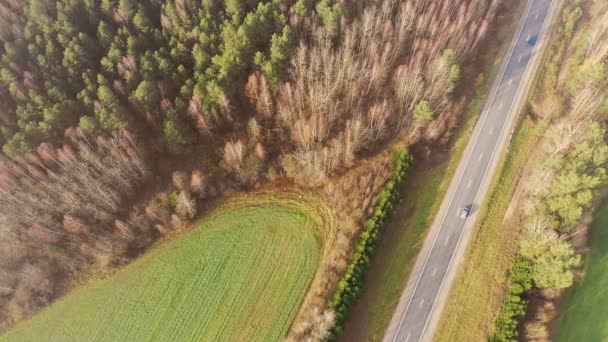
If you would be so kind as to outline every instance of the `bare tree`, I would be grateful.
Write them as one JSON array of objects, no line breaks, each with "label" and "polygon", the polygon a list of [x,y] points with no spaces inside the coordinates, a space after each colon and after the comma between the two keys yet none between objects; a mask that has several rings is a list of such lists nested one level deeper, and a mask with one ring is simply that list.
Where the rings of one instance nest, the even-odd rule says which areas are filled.
[{"label": "bare tree", "polygon": [[226,167],[230,170],[239,170],[244,159],[245,153],[245,146],[241,140],[237,140],[235,141],[227,141],[224,146],[223,150],[224,154],[223,160]]},{"label": "bare tree", "polygon": [[196,214],[197,209],[196,207],[196,203],[189,193],[189,192],[182,190],[179,194],[177,198],[176,212],[180,218],[188,220],[192,219]]}]

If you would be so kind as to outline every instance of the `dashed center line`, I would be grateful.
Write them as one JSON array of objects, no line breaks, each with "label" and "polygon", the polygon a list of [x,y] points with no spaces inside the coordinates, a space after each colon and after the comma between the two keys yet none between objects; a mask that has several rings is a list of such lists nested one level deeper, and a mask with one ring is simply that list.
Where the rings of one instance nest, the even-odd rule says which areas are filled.
[{"label": "dashed center line", "polygon": [[[498,81],[495,89],[490,99],[485,113],[482,112],[482,116],[485,120],[490,115],[489,111],[493,109],[495,104],[494,99],[497,94],[501,97],[504,95],[507,99],[504,99],[509,106],[504,114],[508,118],[505,122],[509,123],[509,118],[512,113],[512,109],[511,97],[513,97],[513,101],[517,100],[523,76],[517,73],[518,71],[511,72],[509,69],[509,64],[512,63],[512,57],[518,56],[519,65],[513,66],[517,69],[524,67],[524,77],[529,65],[526,64],[532,60],[536,59],[535,55],[536,49],[535,47],[530,48],[529,44],[533,46],[537,38],[536,27],[531,35],[521,31],[523,31],[529,19],[529,14],[531,14],[538,20],[540,16],[539,14],[540,10],[534,9],[533,2],[532,0],[531,3],[527,8],[527,12],[517,33],[513,38],[513,45],[509,50],[509,52],[504,61],[506,65]],[[421,280],[424,279],[422,273],[418,278],[402,318],[397,329],[397,335],[393,338],[393,342],[395,342],[399,336],[399,329],[405,324],[404,328],[409,329],[415,329],[417,335],[413,337],[415,340],[422,339],[430,319],[429,316],[425,322],[423,317],[424,326],[420,329],[418,325],[411,324],[413,325],[407,328],[409,324],[406,318],[410,304],[415,305],[413,301],[416,290]],[[433,310],[433,308],[443,286],[443,281],[446,277],[446,274],[438,275],[438,281],[441,280],[441,284],[439,290],[431,295],[436,297],[429,297],[430,301],[426,303],[432,305],[425,309]],[[466,217],[471,208],[468,204],[465,208],[459,208],[455,205],[458,208],[456,214],[457,217]],[[427,271],[426,267],[432,254],[429,252],[426,259],[424,261],[423,272]],[[477,166],[483,167],[481,160],[483,159],[485,163],[484,154],[479,151],[478,160],[480,162]],[[504,84],[504,77],[510,75],[512,76],[507,81],[508,85],[508,89],[501,88]],[[435,246],[435,242],[440,243],[439,238],[440,240],[441,229],[434,238],[433,242],[433,246]],[[445,221],[449,221],[449,211],[443,215],[441,226]],[[449,232],[444,239],[444,246],[446,246],[450,240],[451,236]],[[438,268],[438,264],[433,265],[432,277],[435,277]],[[419,309],[422,309],[426,299],[419,298]],[[455,237],[457,242],[456,247],[460,242],[461,234],[455,232]],[[518,84],[515,85],[516,89],[510,88],[513,84],[513,79],[518,76]],[[405,342],[409,342],[411,338],[411,330],[408,330]],[[465,169],[466,169],[469,158],[472,162],[472,151],[467,157],[465,164]],[[493,131],[495,127],[491,127],[488,131],[488,135],[493,137]],[[500,139],[505,132],[500,126],[501,131],[497,133]],[[472,179],[468,179],[467,188],[472,188]],[[455,197],[453,193],[452,196],[449,200],[448,209]],[[504,106],[504,103],[499,103],[499,115]],[[494,157],[495,148],[490,151],[491,155],[489,161]],[[544,18],[540,32],[542,32],[545,27],[545,20]],[[487,168],[481,176],[486,178]],[[447,266],[449,268],[453,257],[451,257]],[[524,56],[526,59],[526,63],[522,66]],[[526,37],[527,37],[526,42],[520,39]],[[427,314],[421,311],[418,315]],[[463,179],[459,179],[458,181],[459,185]],[[417,319],[414,319],[413,323],[417,323]],[[544,16],[549,14],[543,12]],[[455,192],[459,191],[457,186]],[[549,5],[549,12],[552,7]],[[477,137],[483,136],[480,133]],[[535,12],[530,12],[531,8]],[[527,56],[529,52],[531,56]],[[421,284],[424,285],[424,280]],[[487,137],[487,139],[493,139],[488,137]],[[455,203],[458,199],[456,197]],[[445,271],[448,273],[449,269]],[[412,314],[416,315],[413,311]],[[483,128],[483,123],[481,125]]]}]

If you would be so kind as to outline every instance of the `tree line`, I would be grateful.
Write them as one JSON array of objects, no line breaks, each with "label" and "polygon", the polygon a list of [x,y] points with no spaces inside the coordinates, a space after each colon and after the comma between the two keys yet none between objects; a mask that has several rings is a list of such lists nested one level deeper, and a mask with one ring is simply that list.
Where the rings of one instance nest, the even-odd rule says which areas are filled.
[{"label": "tree line", "polygon": [[[397,139],[407,145],[440,143],[457,126],[458,109],[452,92],[460,77],[460,69],[485,39],[500,2],[476,0],[431,1],[427,3],[394,0],[374,1],[338,0],[223,0],[26,0],[0,0],[0,142],[3,146],[0,161],[0,218],[5,258],[0,266],[2,319],[5,325],[27,316],[63,293],[68,277],[91,263],[108,272],[138,255],[156,239],[187,226],[205,207],[208,200],[222,194],[227,187],[249,188],[264,180],[290,179],[303,188],[325,187],[375,154]],[[387,174],[370,166],[354,188],[343,184],[346,197],[360,204],[350,220],[362,222]],[[157,161],[163,157],[172,161],[193,160],[192,166],[163,173]],[[343,231],[340,236],[345,250],[355,235]],[[342,268],[327,266],[333,280]],[[351,254],[345,252],[336,257],[342,264]]]},{"label": "tree line", "polygon": [[[527,311],[527,298],[534,289],[540,294],[540,303],[522,329],[527,339],[540,340],[549,338],[548,324],[555,315],[555,308],[552,301],[581,276],[582,254],[585,250],[587,231],[589,222],[585,219],[600,188],[608,183],[608,148],[606,122],[608,118],[608,94],[605,88],[608,78],[608,12],[605,4],[601,12],[593,17],[576,33],[581,38],[574,41],[575,28],[583,13],[579,1],[571,1],[566,7],[552,47],[550,61],[544,71],[537,94],[532,102],[532,114],[543,124],[547,125],[544,136],[538,144],[536,160],[531,172],[523,181],[524,194],[521,206],[522,219],[518,253],[510,279],[509,289],[497,318],[493,341],[513,341],[517,339],[520,323]],[[573,53],[564,64],[563,58],[568,49]],[[525,286],[521,286],[522,278],[526,281]]]},{"label": "tree line", "polygon": [[339,282],[330,302],[330,308],[335,314],[335,325],[327,337],[333,336],[333,338],[342,333],[343,325],[349,310],[354,301],[361,295],[365,273],[369,267],[378,244],[382,236],[382,232],[390,217],[393,208],[400,199],[401,190],[413,161],[412,157],[406,149],[395,150],[393,161],[393,170],[388,180],[378,195],[371,217],[365,223],[364,228],[355,245],[354,252],[349,265]]}]

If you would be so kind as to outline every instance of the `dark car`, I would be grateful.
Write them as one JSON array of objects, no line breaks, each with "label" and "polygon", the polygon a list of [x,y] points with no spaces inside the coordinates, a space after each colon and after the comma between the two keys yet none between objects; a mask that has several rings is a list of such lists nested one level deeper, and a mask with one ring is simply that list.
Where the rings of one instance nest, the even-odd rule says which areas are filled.
[{"label": "dark car", "polygon": [[534,36],[530,36],[527,41],[527,42],[530,46],[534,46],[536,44],[537,40],[537,36],[535,34]]}]

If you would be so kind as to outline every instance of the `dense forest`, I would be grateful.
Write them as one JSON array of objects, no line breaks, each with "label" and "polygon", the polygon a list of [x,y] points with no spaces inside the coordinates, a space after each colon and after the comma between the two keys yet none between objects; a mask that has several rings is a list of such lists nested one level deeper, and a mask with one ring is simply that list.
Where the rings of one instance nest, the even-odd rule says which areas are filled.
[{"label": "dense forest", "polygon": [[[388,176],[388,163],[362,164],[361,160],[373,158],[395,140],[408,145],[445,143],[458,123],[462,102],[452,96],[463,66],[489,32],[500,1],[296,0],[202,0],[0,0],[0,141],[3,153],[0,157],[0,251],[0,309],[4,328],[27,316],[64,292],[70,276],[89,264],[107,272],[129,261],[160,237],[183,228],[210,202],[227,189],[248,189],[263,181],[285,179],[298,187],[313,188],[328,186],[344,195],[336,206],[355,203],[351,217],[361,222],[373,206],[373,199]],[[358,167],[356,176],[329,182]],[[353,241],[356,234],[349,232],[346,240]]]}]

